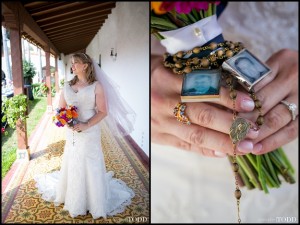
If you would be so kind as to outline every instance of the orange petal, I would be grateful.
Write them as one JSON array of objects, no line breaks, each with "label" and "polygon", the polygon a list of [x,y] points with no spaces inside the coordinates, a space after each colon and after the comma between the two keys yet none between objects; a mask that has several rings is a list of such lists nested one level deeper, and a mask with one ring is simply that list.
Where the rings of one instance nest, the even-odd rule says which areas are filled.
[{"label": "orange petal", "polygon": [[161,6],[163,2],[151,2],[151,9],[153,9],[155,13],[155,14],[160,15],[164,14],[168,11],[166,11],[162,9],[161,10]]}]

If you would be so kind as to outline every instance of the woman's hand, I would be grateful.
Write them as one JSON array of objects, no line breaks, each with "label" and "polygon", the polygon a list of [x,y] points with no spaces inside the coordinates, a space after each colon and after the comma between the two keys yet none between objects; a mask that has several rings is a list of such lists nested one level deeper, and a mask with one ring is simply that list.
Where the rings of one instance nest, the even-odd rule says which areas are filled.
[{"label": "woman's hand", "polygon": [[[266,64],[272,69],[272,73],[259,82],[254,88],[255,91],[258,98],[262,104],[262,113],[265,121],[260,130],[259,135],[254,141],[256,144],[257,148],[251,152],[255,154],[263,154],[271,151],[281,146],[290,142],[298,136],[298,108],[296,109],[295,113],[297,116],[293,122],[291,114],[288,109],[281,101],[284,100],[290,103],[293,103],[299,108],[298,101],[298,51],[284,49],[272,55],[267,61]],[[250,119],[254,122],[257,115],[257,111],[252,113],[240,113],[239,116]]]},{"label": "woman's hand", "polygon": [[80,132],[85,130],[89,128],[88,124],[86,123],[79,122],[78,124],[77,122],[77,124],[73,126],[73,131],[75,131]]},{"label": "woman's hand", "polygon": [[[173,109],[180,100],[180,96],[182,84],[182,76],[175,74],[170,70],[164,67],[162,62],[163,58],[160,56],[151,56],[151,135],[152,141],[160,144],[171,145],[182,149],[195,151],[207,156],[225,156],[225,154],[233,154],[233,147],[229,136],[229,132],[233,119],[232,108],[233,110],[233,101],[229,98],[229,89],[221,86],[220,94],[221,98],[219,102],[215,103],[186,103],[187,107],[184,114],[190,119],[191,125],[183,124],[177,121],[173,114]],[[237,91],[236,108],[237,112],[251,112],[254,108],[254,103],[250,96],[246,93]],[[258,131],[250,130],[245,140],[241,141],[237,147],[238,150],[246,150],[256,148],[253,144],[253,139],[258,137]]]}]

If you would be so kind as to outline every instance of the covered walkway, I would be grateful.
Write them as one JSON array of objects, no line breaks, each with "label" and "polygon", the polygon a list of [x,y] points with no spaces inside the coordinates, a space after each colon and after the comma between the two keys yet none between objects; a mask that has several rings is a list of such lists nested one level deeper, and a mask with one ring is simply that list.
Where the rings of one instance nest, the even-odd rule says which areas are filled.
[{"label": "covered walkway", "polygon": [[[53,114],[46,112],[30,138],[29,143],[31,147],[30,157],[31,161],[16,161],[9,173],[2,182],[2,223],[128,223],[137,220],[141,222],[149,222],[149,164],[138,153],[134,145],[132,145],[130,139],[119,137],[111,138],[110,132],[107,128],[106,124],[102,124],[102,143],[107,171],[115,171],[115,177],[124,181],[135,192],[135,196],[132,200],[132,204],[126,208],[124,212],[113,217],[103,218],[95,220],[90,215],[71,218],[68,212],[63,210],[63,205],[55,208],[53,203],[45,202],[37,191],[33,177],[38,174],[45,173],[60,169],[61,158],[65,141],[65,128],[59,128],[54,125],[51,118]],[[55,106],[58,101],[58,95],[53,102]]]}]

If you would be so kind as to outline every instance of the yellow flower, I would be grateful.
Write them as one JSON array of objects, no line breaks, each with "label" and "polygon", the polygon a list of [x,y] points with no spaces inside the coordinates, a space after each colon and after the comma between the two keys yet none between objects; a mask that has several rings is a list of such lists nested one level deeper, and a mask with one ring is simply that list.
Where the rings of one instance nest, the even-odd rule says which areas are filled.
[{"label": "yellow flower", "polygon": [[155,13],[155,14],[160,15],[165,14],[167,11],[163,9],[161,9],[161,6],[163,2],[151,2],[151,9],[153,9]]}]

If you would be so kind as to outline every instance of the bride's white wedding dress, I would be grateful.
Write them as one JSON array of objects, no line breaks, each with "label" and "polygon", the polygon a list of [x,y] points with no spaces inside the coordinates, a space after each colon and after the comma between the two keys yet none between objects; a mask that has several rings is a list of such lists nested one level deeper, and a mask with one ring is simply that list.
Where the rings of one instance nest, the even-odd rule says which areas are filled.
[{"label": "bride's white wedding dress", "polygon": [[[35,177],[36,185],[44,200],[53,202],[56,206],[64,202],[64,210],[68,210],[71,217],[75,217],[79,215],[86,215],[88,210],[91,213],[94,219],[101,217],[111,216],[124,211],[126,206],[130,204],[133,197],[134,193],[122,180],[113,178],[113,171],[107,172],[101,146],[101,134],[100,125],[99,123],[79,133],[74,132],[70,129],[66,129],[66,141],[62,161],[61,170],[52,173],[44,174]],[[68,105],[74,105],[78,107],[79,121],[86,122],[96,113],[95,108],[95,91],[96,81],[92,85],[82,88],[76,93],[68,83],[64,88],[64,96]]]}]

